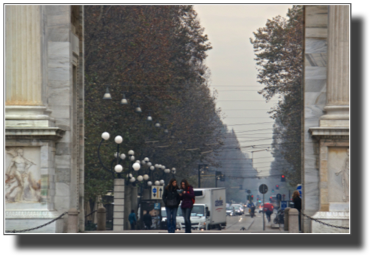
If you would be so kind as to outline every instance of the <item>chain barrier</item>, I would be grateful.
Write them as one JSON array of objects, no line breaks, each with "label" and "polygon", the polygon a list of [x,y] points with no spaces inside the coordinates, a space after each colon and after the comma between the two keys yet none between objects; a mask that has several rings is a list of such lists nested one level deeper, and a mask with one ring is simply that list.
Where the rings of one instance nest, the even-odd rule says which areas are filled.
[{"label": "chain barrier", "polygon": [[96,210],[93,211],[85,216],[85,218],[91,215],[96,212],[98,211]]},{"label": "chain barrier", "polygon": [[349,230],[349,227],[336,226],[334,225],[328,224],[316,219],[309,216],[301,212],[298,212],[305,217],[309,218],[309,219],[322,224],[327,226],[336,228],[341,229],[345,229]]},{"label": "chain barrier", "polygon": [[30,231],[38,229],[48,225],[61,218],[66,214],[69,212],[65,212],[63,213],[58,217],[52,220],[47,223],[34,228],[21,230],[7,230],[4,232],[9,233],[18,233]]}]

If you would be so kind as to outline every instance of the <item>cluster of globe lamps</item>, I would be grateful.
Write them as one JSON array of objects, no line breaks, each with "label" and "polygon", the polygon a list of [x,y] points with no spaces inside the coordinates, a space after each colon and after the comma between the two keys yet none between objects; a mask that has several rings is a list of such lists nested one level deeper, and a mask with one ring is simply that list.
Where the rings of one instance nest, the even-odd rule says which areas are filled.
[{"label": "cluster of globe lamps", "polygon": [[[155,170],[156,169],[161,169],[165,172],[163,173],[170,174],[171,170],[166,168],[164,165],[158,164],[152,165],[151,161],[150,163],[148,156],[141,161],[140,160],[136,160],[132,167],[136,172],[140,170],[141,166],[141,164],[143,165],[147,165],[151,171]],[[145,174],[144,175],[140,175],[136,178],[131,174],[133,173],[129,173],[128,176],[130,179],[128,180],[132,183],[138,180],[139,182],[146,181],[149,179],[149,175]],[[123,167],[121,164],[117,164],[114,168],[114,171],[119,174],[123,171]],[[101,136],[105,141],[109,139],[111,135],[107,132],[103,132]],[[121,144],[123,142],[123,138],[119,135],[115,137],[115,141],[117,144]],[[134,161],[135,159],[133,150],[131,150],[127,153],[130,157],[130,161]],[[163,179],[161,180],[156,180],[155,183],[156,186],[165,184]],[[125,160],[127,156],[123,153],[119,155],[120,159]],[[152,185],[152,181],[148,181],[146,185],[150,186]],[[173,168],[172,169],[172,173],[175,174],[176,170],[177,169]],[[117,151],[114,155],[117,159],[118,156]]]}]

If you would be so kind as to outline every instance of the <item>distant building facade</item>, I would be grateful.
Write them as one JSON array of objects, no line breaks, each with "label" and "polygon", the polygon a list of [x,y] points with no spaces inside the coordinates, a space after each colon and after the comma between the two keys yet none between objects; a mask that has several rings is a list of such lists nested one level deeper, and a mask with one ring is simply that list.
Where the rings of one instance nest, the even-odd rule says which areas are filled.
[{"label": "distant building facade", "polygon": [[[349,88],[349,59],[350,5],[314,6],[309,5],[304,7],[305,34],[304,47],[305,60],[304,83],[304,145],[302,175],[303,199],[302,209],[305,214],[326,223],[349,228],[349,205],[350,201],[349,186]],[[305,233],[349,233],[349,230],[326,226],[305,217],[302,228]]]},{"label": "distant building facade", "polygon": [[[78,221],[80,230],[84,230],[84,109],[83,12],[83,6],[55,5],[5,5],[5,78],[6,90],[5,107],[6,160],[4,180],[5,192],[5,230],[18,230],[32,228],[43,224],[59,216],[73,207],[80,212]],[[67,214],[60,219],[31,233],[50,232],[67,232]]]}]

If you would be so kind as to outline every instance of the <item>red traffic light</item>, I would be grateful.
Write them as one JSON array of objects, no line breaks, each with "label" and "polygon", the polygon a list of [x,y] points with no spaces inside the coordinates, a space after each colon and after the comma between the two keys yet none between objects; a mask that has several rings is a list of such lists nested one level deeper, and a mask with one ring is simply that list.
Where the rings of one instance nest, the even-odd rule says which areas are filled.
[{"label": "red traffic light", "polygon": [[283,175],[280,177],[285,178],[285,176]]}]

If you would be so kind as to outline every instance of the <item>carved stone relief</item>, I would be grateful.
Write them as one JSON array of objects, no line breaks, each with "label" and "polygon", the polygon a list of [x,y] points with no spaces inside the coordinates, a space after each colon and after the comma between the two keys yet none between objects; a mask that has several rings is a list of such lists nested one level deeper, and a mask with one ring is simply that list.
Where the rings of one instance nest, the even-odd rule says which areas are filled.
[{"label": "carved stone relief", "polygon": [[33,203],[41,201],[41,188],[40,163],[40,149],[36,147],[6,147],[6,167],[4,179],[5,183],[5,198],[7,203]]}]

